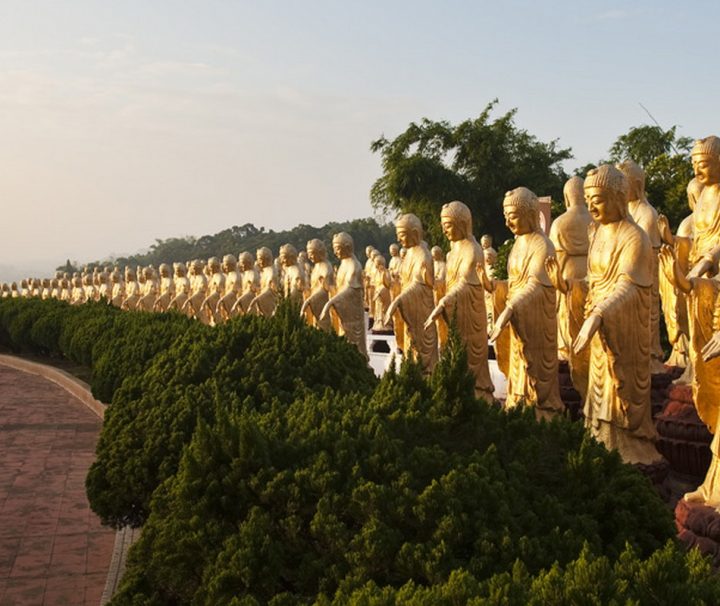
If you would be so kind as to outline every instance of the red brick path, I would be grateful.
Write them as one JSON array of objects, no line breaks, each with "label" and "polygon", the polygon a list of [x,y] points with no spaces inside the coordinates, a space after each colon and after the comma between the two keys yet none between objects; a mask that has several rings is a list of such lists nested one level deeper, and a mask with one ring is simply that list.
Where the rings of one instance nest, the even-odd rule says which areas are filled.
[{"label": "red brick path", "polygon": [[89,508],[84,486],[86,472],[93,459],[101,421],[81,403],[57,385],[42,378],[0,365],[0,606],[24,605],[33,606],[62,604],[99,606],[114,546],[114,532],[103,527]]}]

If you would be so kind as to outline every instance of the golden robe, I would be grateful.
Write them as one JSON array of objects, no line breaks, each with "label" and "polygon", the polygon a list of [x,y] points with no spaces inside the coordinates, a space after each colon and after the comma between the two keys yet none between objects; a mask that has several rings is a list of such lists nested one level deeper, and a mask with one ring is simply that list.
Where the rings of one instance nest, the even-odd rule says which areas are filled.
[{"label": "golden robe", "polygon": [[341,260],[336,276],[336,283],[337,293],[333,298],[333,305],[339,321],[339,335],[344,335],[349,342],[357,346],[358,350],[367,358],[366,328],[365,324],[364,307],[363,278],[362,267],[356,257],[352,255]]},{"label": "golden robe", "polygon": [[322,321],[319,318],[324,307],[330,297],[330,291],[334,286],[334,271],[332,265],[327,261],[319,261],[313,266],[310,276],[310,294],[307,300],[309,313],[311,319],[312,325],[324,331],[329,332],[332,330],[332,321],[329,315],[325,317]]}]

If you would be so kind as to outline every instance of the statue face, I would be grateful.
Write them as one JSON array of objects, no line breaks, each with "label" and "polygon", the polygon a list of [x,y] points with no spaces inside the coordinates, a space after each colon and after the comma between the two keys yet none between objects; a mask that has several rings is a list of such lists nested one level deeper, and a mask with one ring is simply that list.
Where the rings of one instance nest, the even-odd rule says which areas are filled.
[{"label": "statue face", "polygon": [[515,236],[532,232],[532,226],[526,212],[519,207],[514,205],[512,206],[504,206],[503,211],[505,219],[506,225]]},{"label": "statue face", "polygon": [[706,154],[697,154],[692,156],[692,161],[695,177],[702,186],[706,186],[720,182],[720,158]]},{"label": "statue face", "polygon": [[398,240],[400,244],[403,248],[408,248],[419,244],[419,239],[414,231],[403,226],[397,226],[396,229],[396,235]]},{"label": "statue face", "polygon": [[343,259],[349,256],[348,251],[348,247],[344,245],[341,240],[334,239],[332,243],[334,255],[338,258]]},{"label": "statue face", "polygon": [[456,221],[451,217],[447,216],[443,216],[441,219],[441,224],[443,232],[449,241],[453,242],[458,241],[463,239],[463,234]]},{"label": "statue face", "polygon": [[602,224],[607,224],[616,222],[622,219],[622,215],[618,204],[611,191],[605,188],[595,187],[589,187],[585,189],[585,194],[588,205],[589,211],[594,220]]}]

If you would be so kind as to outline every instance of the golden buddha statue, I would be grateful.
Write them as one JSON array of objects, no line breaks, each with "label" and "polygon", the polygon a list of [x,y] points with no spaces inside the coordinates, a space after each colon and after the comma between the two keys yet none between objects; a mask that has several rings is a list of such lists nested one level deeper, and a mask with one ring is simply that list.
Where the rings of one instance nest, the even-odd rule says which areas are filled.
[{"label": "golden buddha statue", "polygon": [[312,320],[312,325],[327,332],[332,330],[331,318],[327,315],[320,321],[320,317],[325,306],[329,300],[330,294],[335,288],[334,270],[327,260],[327,251],[324,243],[318,239],[312,239],[306,244],[307,254],[313,265],[310,276],[310,294],[303,304],[300,315],[310,316]]},{"label": "golden buddha statue", "polygon": [[125,291],[124,284],[120,270],[116,266],[110,275],[110,280],[112,285],[110,303],[114,306],[120,308],[125,297]]},{"label": "golden buddha statue", "polygon": [[[692,384],[693,370],[689,349],[688,302],[684,292],[675,286],[672,265],[667,262],[672,261],[671,257],[661,255],[660,288],[661,298],[669,342],[672,346],[672,352],[666,363],[672,366],[684,367],[686,371],[674,382],[678,384]],[[659,224],[662,241],[674,247],[680,272],[685,276],[690,270],[689,256],[694,234],[694,211],[703,187],[695,177],[688,184],[686,192],[691,213],[681,221],[675,236],[672,235],[667,217],[659,214]]]},{"label": "golden buddha statue", "polygon": [[201,321],[206,324],[215,325],[221,323],[222,319],[218,312],[218,305],[225,292],[225,286],[226,278],[222,268],[222,262],[216,257],[211,257],[208,261],[206,267],[206,275],[209,275],[207,286],[206,295],[202,302],[200,307],[202,316]]},{"label": "golden buddha statue", "polygon": [[11,293],[11,298],[20,298],[21,294],[18,288],[18,284],[16,282],[12,282],[10,287]]},{"label": "golden buddha statue", "polygon": [[174,282],[170,265],[166,263],[160,263],[158,270],[159,276],[157,279],[157,295],[153,304],[152,310],[156,312],[162,312],[167,311],[170,302],[174,296]]},{"label": "golden buddha statue", "polygon": [[283,290],[285,297],[290,299],[299,306],[302,306],[306,289],[306,278],[303,267],[298,262],[298,253],[296,248],[290,243],[281,246],[279,252],[280,263],[283,268]]},{"label": "golden buddha statue", "polygon": [[142,273],[141,288],[140,296],[136,305],[136,310],[143,311],[153,311],[153,308],[159,294],[159,286],[157,277],[152,266],[143,267]]},{"label": "golden buddha statue", "polygon": [[641,227],[649,237],[653,251],[653,282],[651,312],[651,329],[652,333],[651,348],[651,373],[661,373],[666,370],[663,363],[664,355],[660,342],[660,312],[661,306],[659,290],[659,251],[662,244],[658,221],[658,214],[654,207],[649,203],[645,194],[645,172],[634,160],[627,160],[621,163],[617,164],[617,168],[625,175],[628,183],[628,192],[629,198],[628,211],[633,220]]},{"label": "golden buddha statue", "polygon": [[[388,267],[391,281],[391,302],[401,293],[400,268],[402,263],[402,259],[400,255],[400,247],[396,244],[391,244],[389,248],[390,257],[391,257]],[[403,340],[404,334],[404,324],[400,312],[397,310],[392,319],[396,342],[397,347],[400,351],[404,351],[404,344]]]},{"label": "golden buddha statue", "polygon": [[386,266],[386,262],[384,256],[379,251],[375,251],[374,260],[375,266],[373,276],[373,316],[374,320],[372,330],[378,332],[385,332],[391,330],[393,327],[384,323],[386,313],[392,299],[390,289],[391,284],[389,271]]},{"label": "golden buddha statue", "polygon": [[[497,260],[497,252],[493,247],[493,240],[492,236],[488,234],[483,234],[481,238],[480,242],[483,253],[484,261],[484,273],[488,280],[493,280],[495,276],[494,268]],[[494,319],[495,315],[494,310],[494,296],[492,291],[485,290],[484,294],[487,319],[487,327],[488,335],[491,334],[494,324]]]},{"label": "golden buddha statue", "polygon": [[183,305],[182,311],[188,315],[188,317],[193,317],[206,324],[209,324],[209,319],[203,312],[201,307],[206,297],[208,284],[203,261],[196,259],[191,262],[189,275],[190,291],[187,299]]},{"label": "golden buddha statue", "polygon": [[71,288],[70,277],[68,273],[63,273],[60,282],[60,300],[67,302],[70,302],[71,298]]},{"label": "golden buddha statue", "polygon": [[255,261],[250,253],[246,252],[242,252],[238,257],[240,269],[240,291],[236,301],[231,310],[231,315],[233,316],[247,313],[250,305],[259,291],[260,285],[260,274],[255,265]]},{"label": "golden buddha statue", "polygon": [[83,284],[83,279],[77,274],[73,279],[73,284],[71,300],[71,304],[75,305],[79,305],[86,302],[86,291]]},{"label": "golden buddha statue", "polygon": [[50,298],[50,280],[44,277],[41,281],[41,293],[40,295],[41,299],[46,300]]},{"label": "golden buddha statue", "polygon": [[177,262],[173,264],[174,275],[173,276],[173,283],[174,295],[170,300],[166,309],[168,311],[173,310],[187,314],[189,313],[185,305],[190,295],[191,290],[190,281],[187,275],[188,270],[185,263]]},{"label": "golden buddha statue", "polygon": [[371,314],[373,311],[373,299],[374,295],[373,288],[373,281],[374,268],[373,255],[375,252],[375,247],[368,245],[365,250],[366,256],[366,261],[363,273],[363,277],[365,304],[366,309],[368,309]]},{"label": "golden buddha statue", "polygon": [[319,319],[321,323],[329,317],[330,311],[334,309],[339,321],[339,334],[344,336],[348,341],[356,346],[363,356],[367,358],[366,328],[364,313],[363,288],[363,269],[354,253],[354,243],[352,237],[344,231],[333,236],[333,252],[340,262],[336,275],[336,292],[327,302],[323,308]]},{"label": "golden buddha statue", "polygon": [[[445,295],[446,291],[446,262],[445,255],[439,246],[433,246],[431,250],[431,255],[433,259],[434,277],[434,303],[436,306]],[[440,314],[436,320],[436,327],[438,334],[438,340],[441,351],[447,342],[448,328],[446,321]]]},{"label": "golden buddha statue", "polygon": [[439,300],[426,322],[426,326],[443,315],[447,324],[453,321],[466,348],[469,368],[475,379],[475,395],[489,402],[494,402],[494,389],[490,375],[488,363],[488,345],[484,289],[478,269],[484,265],[483,251],[472,233],[472,217],[470,209],[461,201],[454,201],[443,205],[441,212],[441,223],[444,234],[450,242],[450,250],[446,257],[446,292]]},{"label": "golden buddha statue", "polygon": [[219,321],[227,321],[232,315],[232,311],[238,296],[241,292],[241,277],[237,269],[237,261],[234,255],[230,254],[226,254],[223,258],[222,263],[222,268],[225,278],[225,285],[224,292],[218,302],[216,308],[216,315]]},{"label": "golden buddha statue", "polygon": [[503,311],[496,319],[490,341],[496,342],[501,332],[508,326],[510,333],[509,341],[506,408],[512,408],[521,404],[534,407],[537,418],[547,418],[564,412],[564,406],[559,396],[557,343],[556,294],[545,267],[546,257],[555,255],[553,244],[541,229],[539,217],[539,203],[536,195],[527,188],[520,187],[506,193],[502,204],[507,226],[515,236],[515,241],[508,258],[508,268],[507,297]]},{"label": "golden buddha statue", "polygon": [[110,296],[109,274],[106,273],[103,268],[98,274],[97,278],[98,282],[97,295],[97,300],[101,301],[109,302]]},{"label": "golden buddha statue", "polygon": [[654,250],[646,232],[633,220],[628,208],[628,182],[624,174],[614,166],[607,164],[589,171],[584,183],[585,195],[596,226],[592,232],[588,256],[586,317],[574,344],[575,352],[590,346],[588,385],[584,408],[585,423],[590,432],[610,450],[616,449],[626,463],[649,465],[663,460],[654,445],[657,436],[651,413],[650,332],[654,259]]},{"label": "golden buddha statue", "polygon": [[121,304],[121,309],[126,310],[135,310],[137,302],[140,297],[140,286],[134,269],[126,265],[123,283],[123,300]]},{"label": "golden buddha statue", "polygon": [[311,274],[313,266],[309,259],[307,252],[304,250],[300,250],[298,253],[298,263],[303,270],[305,277],[305,285],[304,300],[310,295],[310,282]]},{"label": "golden buddha statue", "polygon": [[248,313],[255,313],[267,317],[271,317],[275,310],[277,303],[278,282],[276,270],[272,254],[269,248],[262,247],[257,250],[256,257],[257,263],[260,268],[260,280],[259,289],[257,294],[248,305]]},{"label": "golden buddha statue", "polygon": [[437,332],[434,322],[426,326],[426,321],[434,309],[434,298],[433,294],[434,274],[432,257],[423,238],[423,229],[419,218],[413,214],[404,214],[395,223],[398,241],[406,251],[406,255],[400,267],[401,292],[391,303],[384,322],[389,325],[396,310],[400,312],[404,322],[404,355],[413,357],[420,362],[425,373],[431,373],[438,359],[438,343]]},{"label": "golden buddha statue", "polygon": [[28,280],[26,279],[22,279],[19,286],[18,293],[19,291],[19,296],[25,298],[29,297],[31,293],[28,287]]},{"label": "golden buddha statue", "polygon": [[[555,257],[558,263],[560,274],[563,280],[578,281],[583,280],[587,272],[587,259],[589,244],[588,232],[593,221],[585,202],[583,181],[582,177],[574,176],[567,181],[563,189],[566,211],[554,220],[550,228],[549,237],[555,248]],[[574,307],[566,294],[561,291],[557,297],[558,339],[558,355],[561,360],[571,360],[572,345],[584,320],[582,308]]]},{"label": "golden buddha statue", "polygon": [[692,385],[694,403],[700,418],[714,435],[710,448],[712,455],[711,463],[703,484],[696,490],[685,495],[686,501],[703,502],[709,506],[720,507],[720,434],[718,426],[720,406],[720,345],[719,320],[717,311],[718,295],[718,261],[720,254],[720,138],[711,136],[695,142],[691,155],[695,176],[702,189],[693,214],[694,235],[690,249],[688,260],[692,268],[685,277],[676,254],[671,246],[664,246],[661,254],[666,262],[672,266],[675,285],[686,294],[688,303],[688,321],[690,337],[689,352],[694,373]]},{"label": "golden buddha statue", "polygon": [[[82,283],[84,291],[84,302],[92,301],[96,301],[96,289],[93,283],[92,274],[88,272],[84,274],[82,279]],[[39,288],[33,291],[38,292]]]}]

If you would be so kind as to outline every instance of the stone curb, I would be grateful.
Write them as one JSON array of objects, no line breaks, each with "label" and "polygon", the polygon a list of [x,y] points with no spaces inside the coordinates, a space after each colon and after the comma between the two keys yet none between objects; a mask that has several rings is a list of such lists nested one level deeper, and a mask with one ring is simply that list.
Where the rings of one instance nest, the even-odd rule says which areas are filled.
[{"label": "stone curb", "polygon": [[[81,380],[60,369],[6,354],[0,354],[0,364],[26,373],[38,375],[58,385],[71,394],[101,419],[104,419],[105,405],[93,398],[89,385]],[[128,551],[130,547],[140,535],[140,529],[125,527],[116,532],[114,547],[106,581],[100,604],[102,606],[109,602],[116,590],[122,578],[125,568]]]},{"label": "stone curb", "polygon": [[95,414],[101,419],[104,419],[105,405],[93,398],[89,385],[83,381],[58,368],[23,359],[15,356],[4,354],[0,354],[0,364],[25,372],[41,376],[57,384],[79,400]]}]

